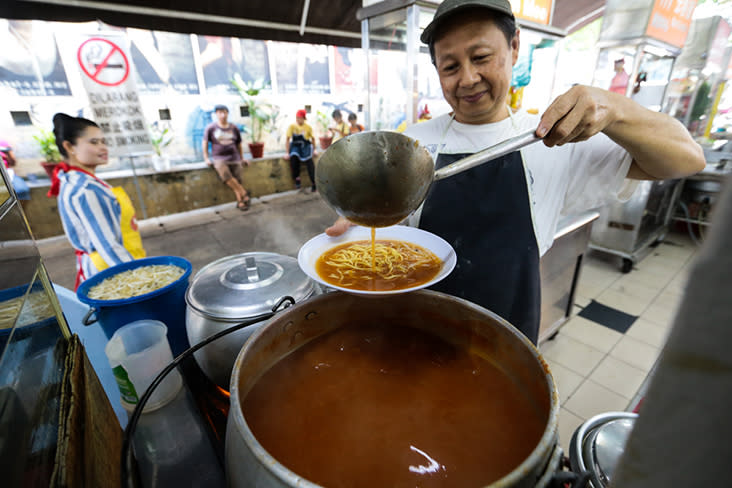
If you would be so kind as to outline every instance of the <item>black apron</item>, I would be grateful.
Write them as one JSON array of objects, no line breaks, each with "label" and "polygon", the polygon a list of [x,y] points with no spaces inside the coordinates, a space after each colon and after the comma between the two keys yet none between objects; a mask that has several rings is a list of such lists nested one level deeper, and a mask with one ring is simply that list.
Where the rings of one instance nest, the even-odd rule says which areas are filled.
[{"label": "black apron", "polygon": [[[419,227],[440,236],[452,245],[457,255],[456,267],[449,276],[431,288],[436,290],[466,299],[494,312],[509,322],[536,344],[538,339],[540,315],[540,291],[539,252],[533,225],[526,177],[520,152],[514,152],[446,179],[434,183],[424,204]],[[437,154],[436,170],[445,166],[469,154]]]},{"label": "black apron", "polygon": [[312,156],[313,150],[312,144],[309,140],[305,139],[304,135],[300,134],[293,134],[291,139],[290,146],[290,157],[296,157],[303,161],[309,160]]}]

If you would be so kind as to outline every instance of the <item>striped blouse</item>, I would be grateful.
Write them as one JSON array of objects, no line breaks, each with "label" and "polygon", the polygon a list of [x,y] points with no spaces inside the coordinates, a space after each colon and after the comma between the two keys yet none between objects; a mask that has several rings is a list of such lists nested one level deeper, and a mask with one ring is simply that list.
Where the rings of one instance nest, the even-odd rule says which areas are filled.
[{"label": "striped blouse", "polygon": [[93,177],[79,171],[59,171],[58,176],[61,183],[58,198],[58,208],[64,230],[73,247],[86,253],[81,257],[81,267],[87,279],[98,272],[88,254],[96,250],[106,263],[110,266],[133,260],[132,256],[123,246],[120,224],[121,212],[119,203],[109,188]]}]

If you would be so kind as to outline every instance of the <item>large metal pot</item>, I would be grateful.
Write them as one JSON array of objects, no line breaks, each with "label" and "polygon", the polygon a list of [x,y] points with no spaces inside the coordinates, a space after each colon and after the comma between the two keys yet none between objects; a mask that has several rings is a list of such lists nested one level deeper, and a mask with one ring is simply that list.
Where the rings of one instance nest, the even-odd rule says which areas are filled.
[{"label": "large metal pot", "polygon": [[558,468],[561,452],[557,442],[558,396],[551,374],[535,348],[526,338],[499,316],[470,302],[434,291],[423,290],[379,299],[363,297],[337,292],[320,295],[280,313],[251,337],[237,357],[230,386],[231,400],[226,437],[226,470],[229,487],[286,487],[313,488],[317,486],[289,470],[266,452],[253,435],[242,413],[241,402],[263,373],[287,354],[316,337],[335,329],[363,323],[396,324],[430,331],[458,344],[467,345],[479,354],[489,356],[520,385],[539,411],[546,414],[546,427],[538,444],[528,457],[508,475],[489,486],[494,487],[545,487]]},{"label": "large metal pot", "polygon": [[[274,253],[250,252],[222,258],[203,267],[194,277],[185,295],[187,305],[186,316],[186,330],[189,342],[192,346],[215,334],[246,320],[267,312],[284,296],[290,296],[298,303],[320,292],[320,287],[301,270],[295,258]],[[258,322],[212,342],[195,353],[196,361],[209,378],[225,390],[229,387],[231,371],[237,355],[246,341],[264,322]]]}]

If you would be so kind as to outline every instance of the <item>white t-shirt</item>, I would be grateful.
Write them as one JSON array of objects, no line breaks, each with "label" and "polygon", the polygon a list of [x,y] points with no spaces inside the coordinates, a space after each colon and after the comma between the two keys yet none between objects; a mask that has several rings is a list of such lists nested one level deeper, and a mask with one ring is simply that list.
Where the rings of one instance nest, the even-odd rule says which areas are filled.
[{"label": "white t-shirt", "polygon": [[[551,247],[560,215],[570,215],[601,206],[614,200],[622,200],[630,197],[636,185],[626,183],[625,178],[632,162],[631,154],[601,133],[586,141],[550,148],[539,142],[521,149],[527,179],[535,234],[541,256]],[[499,122],[480,125],[465,124],[452,120],[449,113],[409,127],[403,132],[423,145],[436,161],[437,153],[452,154],[468,153],[472,154],[504,140],[537,127],[540,116],[519,112]],[[410,225],[417,225],[421,214],[421,207],[409,220]]]}]

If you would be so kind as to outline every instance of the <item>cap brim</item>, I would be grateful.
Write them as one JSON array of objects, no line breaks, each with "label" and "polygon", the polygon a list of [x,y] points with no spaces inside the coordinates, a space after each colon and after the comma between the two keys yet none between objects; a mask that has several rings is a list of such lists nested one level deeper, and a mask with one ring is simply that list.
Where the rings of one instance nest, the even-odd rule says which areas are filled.
[{"label": "cap brim", "polygon": [[476,1],[467,1],[443,13],[438,17],[436,17],[429,23],[420,36],[420,40],[425,44],[430,44],[436,29],[441,23],[443,23],[455,14],[471,8],[482,8],[506,15],[514,16],[512,11],[507,12],[502,9],[488,6],[483,1],[478,0]]}]

